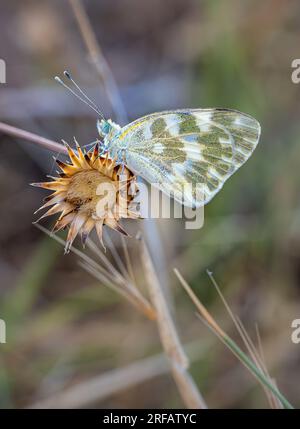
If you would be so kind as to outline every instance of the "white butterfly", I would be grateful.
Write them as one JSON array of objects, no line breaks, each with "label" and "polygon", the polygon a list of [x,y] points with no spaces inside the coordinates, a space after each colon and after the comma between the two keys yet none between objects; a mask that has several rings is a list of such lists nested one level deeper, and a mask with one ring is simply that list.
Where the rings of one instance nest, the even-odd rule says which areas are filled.
[{"label": "white butterfly", "polygon": [[[253,118],[238,111],[226,109],[184,109],[154,113],[138,119],[122,128],[110,120],[103,119],[97,123],[100,135],[104,140],[104,147],[112,157],[117,157],[120,162],[124,162],[130,169],[150,183],[154,184],[176,200],[190,207],[198,207],[209,202],[222,187],[226,180],[250,157],[258,142],[260,134],[260,124]],[[197,194],[196,184],[201,185],[201,193]]]},{"label": "white butterfly", "polygon": [[[184,109],[154,113],[138,119],[122,128],[109,119],[105,119],[97,107],[83,92],[66,71],[65,75],[70,79],[85,98],[84,100],[67,86],[70,91],[88,104],[103,118],[97,122],[98,131],[103,140],[103,153],[108,151],[111,157],[116,157],[120,163],[124,163],[128,168],[141,177],[178,201],[189,207],[198,207],[208,203],[222,187],[225,182],[251,155],[259,140],[261,130],[259,122],[249,115],[230,109]],[[196,185],[200,185],[201,192],[199,193]],[[57,78],[65,87],[65,84]]]}]

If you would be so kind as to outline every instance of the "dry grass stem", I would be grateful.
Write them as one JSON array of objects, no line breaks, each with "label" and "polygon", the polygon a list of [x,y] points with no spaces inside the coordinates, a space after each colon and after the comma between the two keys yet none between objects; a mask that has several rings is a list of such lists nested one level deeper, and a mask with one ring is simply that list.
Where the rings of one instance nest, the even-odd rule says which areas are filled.
[{"label": "dry grass stem", "polygon": [[102,82],[109,100],[116,116],[118,121],[123,124],[129,121],[113,75],[98,43],[90,22],[85,10],[80,1],[81,0],[68,0],[71,6],[79,27],[83,39],[89,54],[90,58],[94,65]]},{"label": "dry grass stem", "polygon": [[[105,285],[124,297],[140,311],[145,316],[151,320],[155,319],[156,315],[155,311],[147,300],[126,278],[122,277],[120,273],[114,269],[110,271],[98,264],[91,258],[83,252],[71,245],[70,251],[77,255],[81,259],[80,266]],[[45,228],[40,225],[36,224],[38,228],[64,246],[65,245],[65,241]],[[101,250],[89,239],[90,249],[96,247],[98,255],[101,255]],[[106,258],[105,256],[102,261]]]},{"label": "dry grass stem", "polygon": [[175,267],[174,272],[175,274],[179,280],[182,286],[185,290],[192,301],[195,305],[201,315],[207,320],[220,336],[224,336],[226,334],[225,333],[214,320],[193,291],[185,280],[177,269]]},{"label": "dry grass stem", "polygon": [[114,261],[116,264],[119,270],[122,274],[123,276],[129,280],[130,280],[129,274],[122,259],[119,254],[113,241],[108,233],[106,234],[105,235],[105,241],[107,244]]},{"label": "dry grass stem", "polygon": [[[270,382],[273,383],[273,379],[269,375],[266,365],[262,356],[250,337],[243,324],[239,318],[233,313],[214,277],[212,273],[207,270],[207,273],[211,280],[229,315],[245,345],[248,352],[251,358],[255,364],[265,376],[265,377],[269,378]],[[268,401],[271,408],[282,408],[282,405],[275,396],[261,381],[259,378],[258,380],[260,384],[263,389]],[[260,342],[258,330],[257,329],[257,335]],[[259,342],[260,346],[262,351],[261,343]]]},{"label": "dry grass stem", "polygon": [[173,321],[171,316],[160,284],[151,259],[149,251],[143,239],[140,239],[141,247],[141,258],[149,291],[157,316],[157,324],[159,333],[163,347],[170,362],[173,376],[183,401],[188,408],[193,408],[206,409],[207,407],[201,395],[187,369],[189,364],[188,359],[181,344]]},{"label": "dry grass stem", "polygon": [[[256,349],[242,324],[235,317],[231,311],[226,301],[216,283],[211,273],[208,273],[219,293],[223,302],[240,334],[252,359],[252,361],[222,329],[213,318],[200,301],[198,297],[194,293],[189,285],[182,276],[177,269],[174,269],[175,274],[183,287],[194,303],[199,312],[198,316],[203,322],[230,350],[250,372],[262,386],[265,392],[269,390],[267,397],[271,405],[271,395],[276,396],[277,400],[280,400],[281,404],[285,408],[292,409],[293,407],[277,388],[273,381],[266,372],[264,366]],[[275,399],[272,404],[276,404]]]},{"label": "dry grass stem", "polygon": [[4,123],[0,122],[0,131],[8,135],[25,140],[32,143],[49,150],[60,153],[67,154],[67,150],[65,146],[57,142],[48,139],[30,132],[21,129]]},{"label": "dry grass stem", "polygon": [[124,236],[122,234],[121,239],[122,245],[124,253],[127,269],[127,270],[129,277],[135,286],[136,288],[136,283],[134,273],[132,264],[126,241]]},{"label": "dry grass stem", "polygon": [[[165,354],[158,354],[134,362],[124,367],[114,369],[88,380],[81,382],[47,398],[34,403],[27,408],[41,409],[58,408],[79,408],[86,407],[93,403],[105,400],[107,398],[122,391],[168,373],[170,371],[170,367],[166,358]],[[211,341],[202,342],[201,348],[199,348],[198,343],[193,342],[186,345],[191,361],[194,361],[203,357],[207,352],[211,346]]]}]

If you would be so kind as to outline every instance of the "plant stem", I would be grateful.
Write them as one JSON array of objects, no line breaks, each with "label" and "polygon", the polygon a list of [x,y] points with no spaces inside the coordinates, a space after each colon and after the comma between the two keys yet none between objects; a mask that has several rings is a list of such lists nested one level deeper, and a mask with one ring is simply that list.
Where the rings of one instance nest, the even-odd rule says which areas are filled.
[{"label": "plant stem", "polygon": [[61,144],[38,135],[7,124],[0,121],[0,131],[8,135],[22,139],[23,139],[52,151],[57,152],[63,153],[67,154],[67,150],[64,145]]},{"label": "plant stem", "polygon": [[149,291],[153,305],[156,311],[156,321],[162,345],[170,362],[173,376],[182,399],[187,408],[192,409],[207,409],[207,406],[198,389],[193,379],[188,372],[189,361],[181,344],[177,333],[176,328],[171,316],[158,278],[155,271],[149,251],[145,242],[141,238],[141,256]]},{"label": "plant stem", "polygon": [[88,51],[90,58],[94,64],[111,104],[118,121],[122,124],[128,123],[127,115],[116,83],[114,77],[98,43],[94,32],[88,17],[84,8],[79,0],[68,0],[71,6],[76,19],[84,42]]}]

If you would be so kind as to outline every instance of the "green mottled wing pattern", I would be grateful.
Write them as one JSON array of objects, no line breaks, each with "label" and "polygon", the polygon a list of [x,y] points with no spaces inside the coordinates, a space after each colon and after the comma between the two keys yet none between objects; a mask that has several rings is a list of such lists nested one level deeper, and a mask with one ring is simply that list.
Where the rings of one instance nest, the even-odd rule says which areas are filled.
[{"label": "green mottled wing pattern", "polygon": [[206,204],[222,187],[225,181],[250,157],[258,142],[260,134],[260,124],[250,116],[234,110],[218,109],[187,109],[161,112],[148,115],[131,123],[122,129],[119,138],[119,144],[126,148],[126,163],[130,168],[149,182],[155,184],[164,192],[171,195],[177,200],[188,206],[195,207]]}]

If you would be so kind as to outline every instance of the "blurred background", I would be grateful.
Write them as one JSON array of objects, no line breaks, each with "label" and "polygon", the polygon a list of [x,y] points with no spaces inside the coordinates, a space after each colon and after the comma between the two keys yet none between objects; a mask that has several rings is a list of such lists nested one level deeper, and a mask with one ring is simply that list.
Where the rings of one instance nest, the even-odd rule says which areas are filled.
[{"label": "blurred background", "polygon": [[[300,226],[299,175],[300,153],[299,102],[300,86],[291,81],[293,59],[299,58],[300,6],[298,1],[260,0],[167,0],[163,1],[115,0],[83,0],[84,5],[103,53],[114,75],[129,121],[154,111],[183,107],[222,107],[233,108],[252,114],[262,125],[261,140],[251,159],[226,184],[223,189],[206,208],[204,228],[188,232],[180,220],[124,222],[133,236],[141,227],[146,229],[162,283],[182,342],[187,348],[191,361],[191,373],[210,408],[262,408],[268,406],[265,395],[256,381],[195,315],[195,308],[186,296],[173,272],[173,266],[178,268],[223,328],[239,341],[238,336],[206,272],[211,270],[232,309],[241,319],[255,343],[258,325],[268,369],[282,391],[294,406],[300,407],[300,346],[291,341],[291,322],[300,317]],[[24,141],[0,133],[0,190],[1,206],[0,243],[0,318],[6,321],[6,344],[0,344],[0,408],[28,407],[68,389],[76,389],[73,406],[120,408],[163,408],[184,406],[162,356],[162,349],[155,324],[138,312],[121,296],[110,290],[78,264],[78,256],[71,254],[64,256],[62,246],[32,225],[35,212],[47,192],[29,187],[30,182],[43,181],[46,174],[54,173],[53,153]],[[117,119],[98,74],[90,60],[69,1],[12,0],[2,3],[0,21],[0,57],[6,61],[8,83],[0,85],[0,120],[56,141],[77,139],[83,145],[97,138],[94,113],[59,86],[53,78],[67,68],[109,117]],[[145,291],[145,281],[132,238],[130,246],[133,268],[140,288]],[[98,382],[98,394],[89,401],[83,387],[92,381]],[[111,233],[121,258],[125,259],[116,234]],[[51,229],[54,218],[42,224]]]}]

